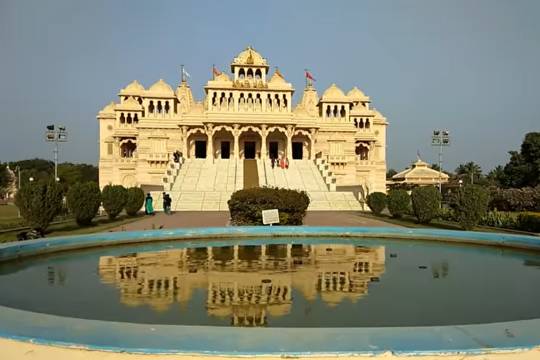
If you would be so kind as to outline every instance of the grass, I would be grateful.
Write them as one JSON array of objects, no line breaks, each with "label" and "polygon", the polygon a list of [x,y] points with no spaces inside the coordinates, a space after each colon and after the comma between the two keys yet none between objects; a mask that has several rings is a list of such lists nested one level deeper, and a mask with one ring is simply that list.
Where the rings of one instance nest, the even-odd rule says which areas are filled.
[{"label": "grass", "polygon": [[8,205],[0,205],[0,225],[16,224],[21,222],[22,221],[18,216],[18,209],[15,205],[11,204],[6,204]]},{"label": "grass", "polygon": [[[109,230],[141,219],[144,215],[140,215],[133,217],[122,216],[112,221],[105,217],[95,219],[93,225],[82,227],[76,224],[74,220],[54,224],[50,226],[46,235],[48,237],[73,235],[93,233],[104,232]],[[5,242],[15,241],[17,233],[21,231],[13,231],[0,233],[0,243]]]}]

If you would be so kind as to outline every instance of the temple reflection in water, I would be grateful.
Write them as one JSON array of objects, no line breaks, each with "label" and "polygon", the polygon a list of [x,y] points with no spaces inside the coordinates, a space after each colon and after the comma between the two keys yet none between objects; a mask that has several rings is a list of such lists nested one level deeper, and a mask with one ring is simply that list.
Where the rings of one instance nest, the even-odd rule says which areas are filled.
[{"label": "temple reflection in water", "polygon": [[99,272],[103,282],[117,286],[120,290],[122,303],[132,306],[148,305],[158,311],[167,309],[173,303],[187,304],[196,289],[207,289],[207,310],[209,315],[231,318],[231,324],[235,326],[266,326],[267,315],[280,316],[289,314],[292,304],[292,288],[300,292],[308,300],[315,300],[319,293],[321,300],[333,307],[346,299],[355,302],[368,292],[368,283],[379,278],[384,273],[385,255],[384,246],[369,248],[351,245],[324,245],[280,244],[276,245],[238,245],[222,247],[189,248],[137,253],[120,256],[101,256],[99,263]]}]

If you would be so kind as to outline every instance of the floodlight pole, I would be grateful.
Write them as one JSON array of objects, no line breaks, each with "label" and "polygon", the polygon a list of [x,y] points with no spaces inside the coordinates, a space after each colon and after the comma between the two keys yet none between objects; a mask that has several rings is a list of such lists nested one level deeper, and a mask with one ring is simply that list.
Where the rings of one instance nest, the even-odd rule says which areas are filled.
[{"label": "floodlight pole", "polygon": [[54,148],[53,152],[54,156],[54,180],[59,182],[58,173],[58,162],[59,146],[59,142],[67,142],[67,134],[65,126],[52,125],[48,125],[46,133],[46,142],[54,142]]},{"label": "floodlight pole", "polygon": [[438,164],[439,167],[438,182],[439,191],[442,195],[442,158],[443,146],[450,146],[450,141],[449,132],[446,130],[434,130],[432,138],[432,146],[438,146],[439,150],[438,159],[439,159]]}]

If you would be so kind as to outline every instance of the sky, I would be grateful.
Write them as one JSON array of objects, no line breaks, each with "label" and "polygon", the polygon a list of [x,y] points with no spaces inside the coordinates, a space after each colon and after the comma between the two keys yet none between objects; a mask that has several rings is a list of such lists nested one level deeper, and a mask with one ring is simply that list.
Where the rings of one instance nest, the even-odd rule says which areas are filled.
[{"label": "sky", "polygon": [[415,160],[418,152],[426,162],[437,163],[438,149],[431,147],[431,134],[434,129],[448,129],[452,145],[443,149],[443,168],[453,170],[461,163],[475,161],[486,172],[508,160],[508,150],[518,150],[526,132],[540,131],[539,102],[540,62],[540,1],[512,0],[441,0],[305,1],[146,1],[0,0],[0,162],[37,157],[53,159],[52,144],[44,142],[45,126],[53,123],[66,125],[70,141],[60,146],[60,161],[98,163],[98,131],[97,112],[110,101],[117,101],[118,91],[136,78],[147,88],[161,77],[174,87],[179,83],[181,63],[191,75],[189,82],[196,98],[202,100],[204,84],[211,78],[211,64],[229,72],[232,59],[249,44],[266,57],[271,67],[279,66],[280,71],[295,88],[295,102],[299,101],[304,85],[304,69],[309,68],[316,79],[315,85],[320,95],[334,82],[346,92],[356,85],[370,97],[373,105],[388,119],[387,148],[387,167],[401,170]]}]

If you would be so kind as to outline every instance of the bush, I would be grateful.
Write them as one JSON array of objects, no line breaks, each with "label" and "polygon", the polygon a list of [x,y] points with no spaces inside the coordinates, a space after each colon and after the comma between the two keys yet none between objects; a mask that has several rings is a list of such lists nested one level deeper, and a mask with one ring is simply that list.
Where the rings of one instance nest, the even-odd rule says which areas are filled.
[{"label": "bush", "polygon": [[494,209],[502,211],[529,211],[540,210],[540,185],[534,188],[526,187],[519,189],[512,188],[510,189],[494,189],[491,193],[491,200],[489,206],[490,209]]},{"label": "bush", "polygon": [[404,215],[410,213],[410,197],[406,190],[398,189],[390,190],[387,196],[387,206],[389,211],[392,216],[396,218],[400,218]]},{"label": "bush", "polygon": [[41,233],[45,231],[54,218],[60,213],[63,207],[63,193],[60,185],[54,181],[40,181],[27,183],[17,192],[15,199],[15,203],[28,226],[36,230]]},{"label": "bush", "polygon": [[521,230],[531,232],[539,233],[540,231],[540,214],[530,213],[522,213],[518,215],[517,219],[518,229]]},{"label": "bush", "polygon": [[479,223],[480,220],[486,215],[489,202],[489,194],[487,190],[480,186],[476,185],[466,185],[455,193],[451,200],[451,205],[456,215],[456,219],[464,229],[469,230]]},{"label": "bush", "polygon": [[487,226],[503,228],[510,229],[518,229],[517,215],[515,213],[503,212],[494,210],[492,211],[488,211],[480,220],[479,224]]},{"label": "bush", "polygon": [[438,216],[440,207],[441,200],[441,196],[437,188],[433,186],[426,186],[422,187],[417,187],[413,189],[411,195],[413,212],[417,219],[421,223],[426,224],[430,223],[432,219]]},{"label": "bush", "polygon": [[113,220],[117,217],[119,213],[123,210],[126,204],[127,200],[127,190],[123,186],[119,185],[106,185],[103,189],[102,194],[102,198],[103,206],[108,215],[109,219]]},{"label": "bush", "polygon": [[264,188],[250,188],[237,191],[232,194],[231,198],[228,202],[232,224],[237,225],[262,225],[262,210],[277,209],[279,210],[280,225],[302,225],[304,217],[310,201],[306,192],[286,189],[262,187]]},{"label": "bush", "polygon": [[74,217],[77,223],[82,226],[91,224],[92,220],[97,214],[101,201],[101,192],[97,183],[93,182],[87,182],[83,183],[77,183],[71,186],[67,194],[67,203],[69,210]]},{"label": "bush", "polygon": [[369,207],[374,214],[378,215],[382,214],[381,213],[385,208],[387,204],[387,195],[381,192],[373,192],[368,195],[366,200]]},{"label": "bush", "polygon": [[137,187],[132,187],[127,190],[127,201],[125,207],[126,213],[130,216],[135,216],[142,207],[145,200],[145,193],[141,188]]}]

